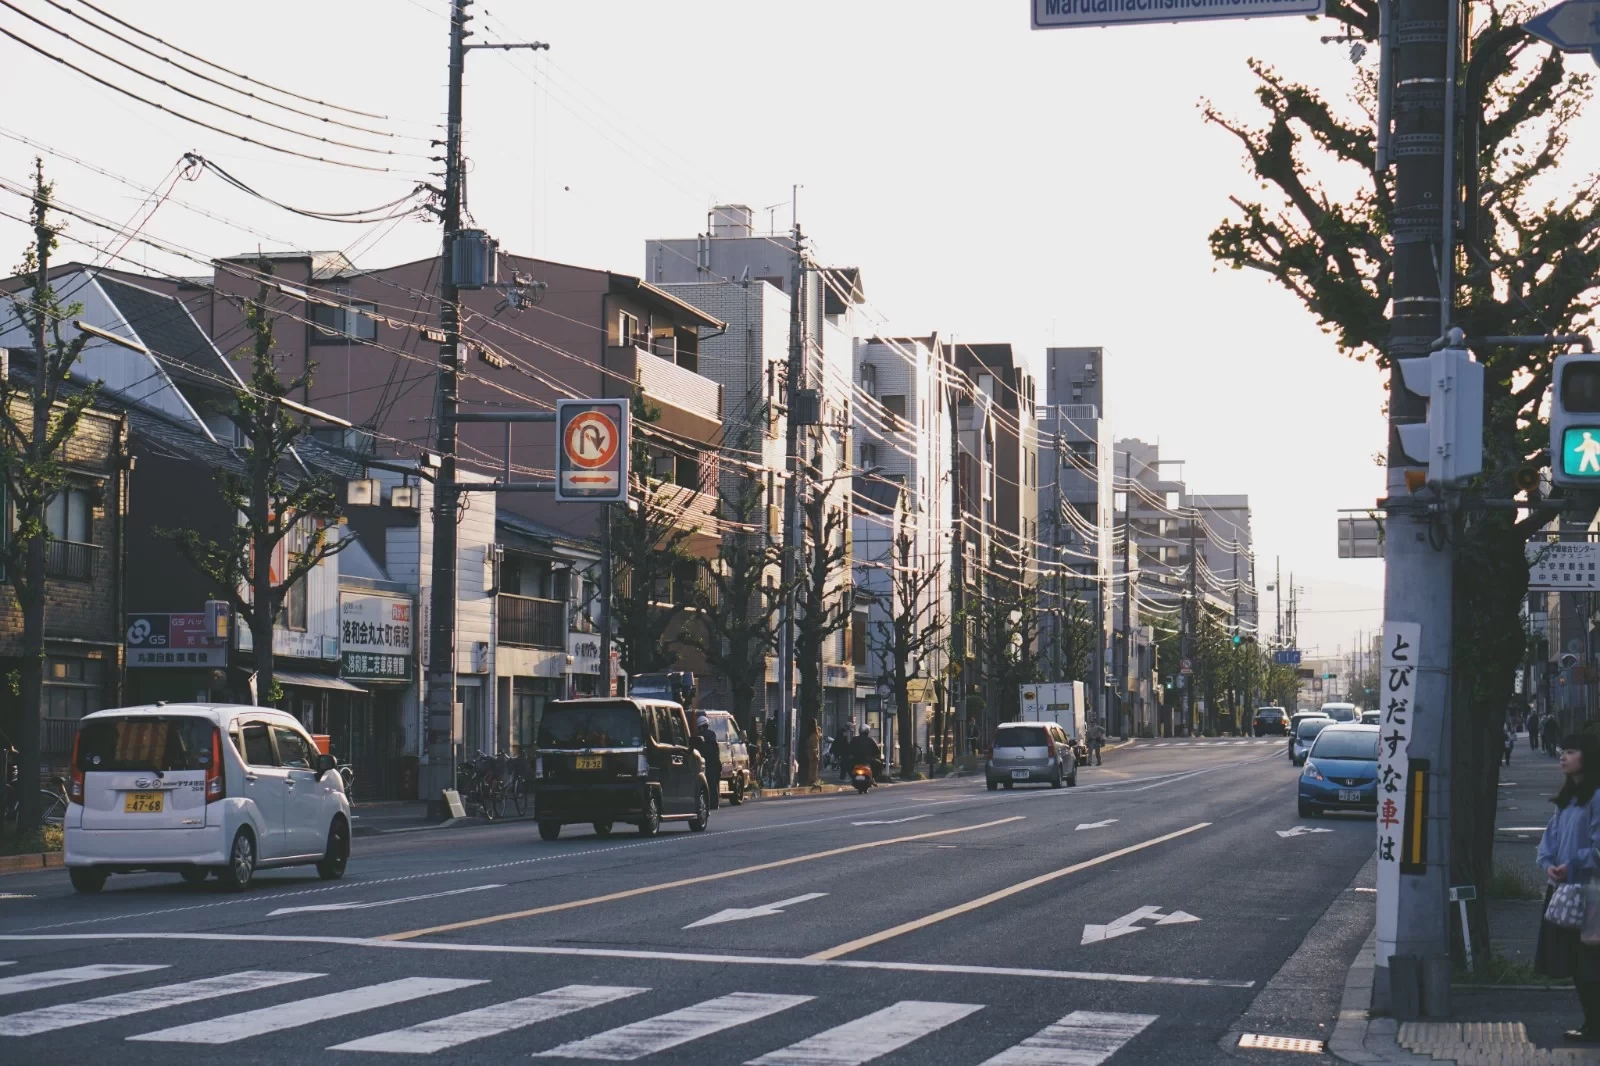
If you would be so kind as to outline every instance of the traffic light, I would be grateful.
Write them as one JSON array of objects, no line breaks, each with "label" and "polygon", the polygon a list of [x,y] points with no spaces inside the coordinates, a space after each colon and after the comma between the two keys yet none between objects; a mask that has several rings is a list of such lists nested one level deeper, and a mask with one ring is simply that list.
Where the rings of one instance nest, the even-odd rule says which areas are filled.
[{"label": "traffic light", "polygon": [[1233,645],[1238,646],[1242,644],[1243,638],[1241,634],[1237,631],[1233,633],[1231,640]]},{"label": "traffic light", "polygon": [[[1429,400],[1426,422],[1397,425],[1402,450],[1411,460],[1428,465],[1427,483],[1436,486],[1451,486],[1481,472],[1483,425],[1483,368],[1466,349],[1446,348],[1424,357],[1398,360],[1406,389]],[[1596,447],[1600,451],[1600,418],[1595,419]],[[1596,460],[1596,478],[1600,480],[1600,460]]]},{"label": "traffic light", "polygon": [[1600,354],[1570,354],[1556,357],[1553,364],[1550,418],[1550,445],[1552,480],[1555,485],[1580,486],[1600,484]]}]

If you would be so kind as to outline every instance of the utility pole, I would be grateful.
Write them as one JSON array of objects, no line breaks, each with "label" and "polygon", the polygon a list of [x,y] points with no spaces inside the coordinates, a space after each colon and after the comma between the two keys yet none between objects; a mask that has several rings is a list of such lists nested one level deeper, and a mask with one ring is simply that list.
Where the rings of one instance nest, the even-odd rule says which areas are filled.
[{"label": "utility pole", "polygon": [[1118,705],[1117,737],[1128,736],[1127,723],[1127,679],[1129,666],[1132,631],[1132,613],[1134,605],[1132,577],[1133,539],[1131,529],[1131,509],[1135,493],[1132,486],[1131,473],[1131,452],[1124,451],[1124,480],[1126,485],[1124,515],[1124,630],[1121,642],[1122,648],[1123,676],[1117,680],[1122,687],[1117,690],[1124,694]]},{"label": "utility pole", "polygon": [[1273,588],[1275,593],[1275,639],[1277,647],[1283,647],[1283,626],[1281,580],[1281,557],[1275,557],[1275,579]]},{"label": "utility pole", "polygon": [[[1397,900],[1386,900],[1380,887],[1374,1008],[1410,1018],[1417,1009],[1430,1018],[1447,1015],[1451,970],[1447,899],[1450,827],[1452,585],[1453,551],[1448,537],[1437,534],[1439,518],[1414,505],[1406,477],[1418,467],[1402,450],[1396,427],[1426,420],[1426,399],[1407,390],[1400,374],[1391,375],[1389,397],[1385,621],[1420,625],[1409,751],[1410,767],[1425,767],[1427,849],[1422,872],[1400,874]],[[1394,32],[1384,42],[1393,76],[1393,142],[1409,146],[1394,157],[1394,201],[1389,225],[1394,237],[1391,323],[1386,355],[1392,368],[1402,359],[1425,357],[1451,324],[1457,191],[1453,173],[1455,88],[1459,70],[1461,5],[1451,0],[1394,0]],[[1401,984],[1395,983],[1391,957],[1406,958]],[[1386,937],[1384,909],[1393,917]]]},{"label": "utility pole", "polygon": [[784,547],[781,567],[782,611],[779,675],[779,737],[776,746],[784,758],[778,778],[785,785],[794,785],[790,777],[796,754],[794,687],[796,643],[796,594],[797,565],[802,539],[800,516],[802,464],[800,454],[799,396],[807,381],[803,326],[804,257],[802,232],[797,222],[793,226],[793,255],[790,280],[791,309],[787,401],[786,467],[788,475],[785,487]]},{"label": "utility pole", "polygon": [[465,55],[470,48],[541,49],[549,47],[541,43],[484,45],[466,45],[467,8],[473,0],[451,0],[444,190],[441,216],[443,235],[441,256],[439,321],[443,339],[439,348],[435,447],[440,463],[435,483],[426,696],[427,734],[423,750],[429,767],[422,794],[435,795],[442,789],[455,787],[455,746],[459,727],[455,713],[455,648],[457,605],[457,520],[460,489],[456,480],[457,425],[459,410],[460,321],[454,247],[460,230],[463,176],[462,157],[463,87]]},{"label": "utility pole", "polygon": [[[1189,556],[1188,589],[1185,632],[1182,641],[1184,658],[1192,663],[1198,636],[1199,605],[1198,601],[1195,532],[1197,515],[1192,509],[1188,516],[1188,536]],[[1197,674],[1191,673],[1185,686],[1184,712],[1186,728],[1193,728],[1192,704],[1194,687]]]}]

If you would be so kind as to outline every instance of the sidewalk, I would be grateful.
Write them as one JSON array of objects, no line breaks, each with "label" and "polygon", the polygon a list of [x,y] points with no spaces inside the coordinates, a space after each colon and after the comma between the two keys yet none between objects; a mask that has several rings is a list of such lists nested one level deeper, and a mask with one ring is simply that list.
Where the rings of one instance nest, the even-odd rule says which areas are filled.
[{"label": "sidewalk", "polygon": [[[1329,1050],[1343,1060],[1356,1063],[1455,1064],[1459,1066],[1553,1066],[1557,1064],[1600,1064],[1600,1047],[1566,1044],[1562,1033],[1582,1022],[1581,1011],[1570,983],[1548,986],[1542,984],[1452,985],[1452,1020],[1396,1023],[1392,1018],[1368,1018],[1375,942],[1370,938],[1350,972],[1340,1022]],[[1556,760],[1528,749],[1524,735],[1509,767],[1501,767],[1496,823],[1495,864],[1503,882],[1522,875],[1528,892],[1542,896],[1542,881],[1535,869],[1536,848],[1552,809],[1548,800],[1561,786]],[[1487,902],[1493,953],[1511,971],[1513,981],[1531,970],[1543,899],[1490,898]]]}]

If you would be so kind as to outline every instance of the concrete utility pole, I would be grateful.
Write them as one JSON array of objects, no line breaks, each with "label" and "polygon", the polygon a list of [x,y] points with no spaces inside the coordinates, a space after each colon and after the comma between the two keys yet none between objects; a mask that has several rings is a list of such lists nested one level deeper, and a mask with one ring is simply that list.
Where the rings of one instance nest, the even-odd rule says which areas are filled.
[{"label": "concrete utility pole", "polygon": [[803,319],[804,260],[802,232],[797,222],[793,229],[793,257],[790,281],[791,309],[787,401],[786,465],[788,476],[785,487],[784,547],[781,566],[782,608],[779,679],[779,737],[775,747],[784,755],[778,779],[785,785],[793,785],[790,775],[796,755],[794,684],[796,644],[796,591],[797,565],[802,539],[800,516],[802,464],[799,445],[798,396],[807,383]]},{"label": "concrete utility pole", "polygon": [[[1412,767],[1426,763],[1427,849],[1423,873],[1402,873],[1396,902],[1379,899],[1379,908],[1398,907],[1392,956],[1407,958],[1404,987],[1394,983],[1388,946],[1379,942],[1373,1008],[1408,1016],[1419,1007],[1425,1016],[1447,1015],[1451,970],[1447,900],[1450,830],[1450,737],[1453,548],[1437,525],[1442,517],[1423,512],[1406,481],[1418,466],[1404,455],[1395,426],[1426,420],[1426,400],[1405,389],[1401,374],[1391,372],[1389,399],[1385,621],[1417,623],[1420,629],[1409,753]],[[1453,175],[1454,123],[1450,118],[1459,66],[1461,5],[1449,0],[1392,0],[1396,12],[1394,38],[1406,44],[1392,49],[1393,143],[1407,147],[1394,156],[1394,203],[1390,227],[1394,235],[1392,324],[1386,354],[1391,369],[1400,359],[1426,356],[1451,323],[1454,209],[1458,199]]]},{"label": "concrete utility pole", "polygon": [[1131,509],[1135,494],[1131,477],[1131,452],[1124,451],[1124,479],[1126,486],[1124,516],[1124,619],[1122,644],[1123,675],[1118,681],[1123,697],[1119,700],[1116,736],[1127,736],[1127,693],[1126,689],[1130,657],[1132,626],[1131,618],[1134,604],[1132,578],[1133,539],[1131,529]]}]

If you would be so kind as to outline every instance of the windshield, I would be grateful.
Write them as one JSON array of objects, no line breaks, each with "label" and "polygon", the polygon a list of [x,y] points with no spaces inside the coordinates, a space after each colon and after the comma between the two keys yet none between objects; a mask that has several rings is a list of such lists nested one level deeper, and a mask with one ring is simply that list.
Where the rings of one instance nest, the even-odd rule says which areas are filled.
[{"label": "windshield", "polygon": [[640,747],[643,743],[639,711],[631,704],[562,705],[553,704],[546,707],[538,729],[537,746],[541,748]]},{"label": "windshield", "polygon": [[88,720],[83,723],[77,745],[77,768],[82,771],[178,771],[203,770],[211,764],[214,726],[210,720],[191,716],[171,717],[132,716]]},{"label": "windshield", "polygon": [[1265,719],[1268,718],[1275,718],[1279,719],[1287,717],[1285,712],[1279,709],[1270,708],[1258,710],[1256,717]]},{"label": "windshield", "polygon": [[1342,730],[1323,734],[1319,737],[1312,751],[1312,757],[1317,758],[1377,761],[1378,732]]},{"label": "windshield", "polygon": [[1046,730],[1042,727],[1017,727],[999,730],[996,735],[995,747],[1047,747]]},{"label": "windshield", "polygon": [[1324,729],[1333,723],[1330,719],[1320,718],[1302,721],[1297,730],[1297,736],[1304,741],[1315,737]]},{"label": "windshield", "polygon": [[1322,707],[1322,712],[1337,721],[1350,721],[1356,718],[1355,707],[1348,705],[1339,705],[1329,704]]}]

